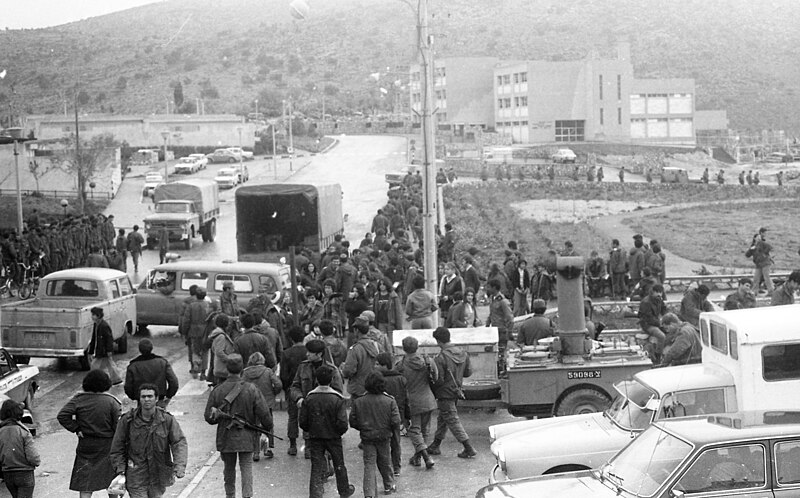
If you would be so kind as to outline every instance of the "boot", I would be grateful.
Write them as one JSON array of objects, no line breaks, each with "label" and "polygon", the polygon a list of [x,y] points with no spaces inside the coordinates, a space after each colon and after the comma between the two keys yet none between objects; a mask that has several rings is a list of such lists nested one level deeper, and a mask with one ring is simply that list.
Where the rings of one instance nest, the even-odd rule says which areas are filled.
[{"label": "boot", "polygon": [[292,456],[298,455],[297,454],[296,438],[290,438],[290,446],[287,453]]},{"label": "boot", "polygon": [[434,439],[432,443],[428,446],[427,451],[428,455],[441,455],[440,444],[441,446],[442,440],[440,439]]},{"label": "boot", "polygon": [[435,463],[430,456],[428,450],[422,450],[420,453],[423,459],[424,459],[426,470],[430,470],[434,467]]},{"label": "boot", "polygon": [[422,452],[418,452],[413,455],[409,461],[410,466],[420,467],[421,465],[421,456]]},{"label": "boot", "polygon": [[462,444],[463,444],[464,450],[456,455],[460,458],[471,458],[477,455],[477,453],[471,444],[469,440],[465,440]]}]

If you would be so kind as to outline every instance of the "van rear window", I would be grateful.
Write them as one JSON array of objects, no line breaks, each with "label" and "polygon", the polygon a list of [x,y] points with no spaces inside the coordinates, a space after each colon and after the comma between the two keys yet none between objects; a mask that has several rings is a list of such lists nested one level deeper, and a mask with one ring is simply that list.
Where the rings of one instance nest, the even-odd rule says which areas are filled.
[{"label": "van rear window", "polygon": [[775,381],[795,379],[800,379],[800,343],[796,344],[781,344],[764,346],[762,350],[763,374],[764,380],[769,381]]},{"label": "van rear window", "polygon": [[204,272],[184,272],[182,276],[180,287],[183,290],[188,291],[191,286],[194,285],[207,288],[208,277],[208,273]]},{"label": "van rear window", "polygon": [[234,288],[234,292],[248,293],[252,293],[254,288],[249,276],[248,275],[234,274],[217,274],[215,278],[214,287],[215,290],[221,292],[224,283],[232,281]]},{"label": "van rear window", "polygon": [[88,280],[76,280],[69,279],[65,280],[52,280],[47,283],[46,296],[81,297],[97,297],[99,293],[98,285],[96,281]]}]

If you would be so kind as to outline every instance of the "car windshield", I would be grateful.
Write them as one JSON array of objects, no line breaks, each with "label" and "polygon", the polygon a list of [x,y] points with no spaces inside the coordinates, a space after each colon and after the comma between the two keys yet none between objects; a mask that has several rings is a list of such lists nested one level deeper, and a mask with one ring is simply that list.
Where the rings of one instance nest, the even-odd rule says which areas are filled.
[{"label": "car windshield", "polygon": [[621,428],[625,430],[638,431],[644,430],[649,426],[652,419],[652,411],[644,409],[650,399],[656,397],[655,393],[635,380],[618,383],[614,388],[620,393],[614,400],[610,408],[606,411],[605,415]]},{"label": "car windshield", "polygon": [[218,176],[222,177],[231,176],[235,176],[236,174],[237,173],[233,170],[221,170],[218,172]]},{"label": "car windshield", "polygon": [[181,203],[165,203],[161,202],[156,205],[156,212],[161,213],[186,213],[190,212],[189,205]]},{"label": "car windshield", "polygon": [[187,157],[181,158],[181,160],[182,163],[193,164],[195,160],[195,158]]},{"label": "car windshield", "polygon": [[662,485],[679,465],[692,452],[692,445],[666,432],[657,426],[651,426],[635,439],[600,469],[601,478],[607,479],[617,487],[637,496],[644,497],[652,496]]}]

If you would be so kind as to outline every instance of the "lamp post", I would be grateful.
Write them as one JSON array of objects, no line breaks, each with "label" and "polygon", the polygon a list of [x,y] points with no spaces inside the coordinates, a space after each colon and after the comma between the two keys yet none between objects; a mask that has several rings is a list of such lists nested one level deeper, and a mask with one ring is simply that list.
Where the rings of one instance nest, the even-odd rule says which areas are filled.
[{"label": "lamp post", "polygon": [[91,196],[93,200],[93,192],[96,186],[96,183],[93,181],[89,183],[89,186],[91,190]]},{"label": "lamp post", "polygon": [[276,142],[276,136],[275,127],[276,123],[274,121],[271,123],[272,145],[273,167],[274,175],[274,179],[277,180],[277,165]]},{"label": "lamp post", "polygon": [[67,213],[67,209],[69,205],[69,203],[67,199],[62,199],[60,202],[61,207],[62,205],[63,211],[63,215],[64,219],[66,219]]},{"label": "lamp post", "polygon": [[260,119],[259,118],[258,111],[258,99],[255,99],[255,108],[256,120]]},{"label": "lamp post", "polygon": [[289,102],[289,150],[288,148],[289,156],[289,172],[293,171],[293,157],[294,153],[293,142],[293,113],[292,100],[290,97]]},{"label": "lamp post", "polygon": [[167,150],[167,143],[170,133],[168,130],[163,130],[161,133],[164,143],[163,150],[164,148],[164,179],[165,183],[168,182],[168,173]]},{"label": "lamp post", "polygon": [[[21,234],[24,227],[23,222],[22,193],[21,195],[21,179],[19,161],[18,157],[20,153],[18,149],[18,143],[23,143],[35,139],[23,137],[23,128],[10,128],[6,130],[6,135],[0,137],[0,144],[12,143],[16,178],[17,216],[17,223],[18,233]],[[24,152],[24,144],[23,149]]]}]

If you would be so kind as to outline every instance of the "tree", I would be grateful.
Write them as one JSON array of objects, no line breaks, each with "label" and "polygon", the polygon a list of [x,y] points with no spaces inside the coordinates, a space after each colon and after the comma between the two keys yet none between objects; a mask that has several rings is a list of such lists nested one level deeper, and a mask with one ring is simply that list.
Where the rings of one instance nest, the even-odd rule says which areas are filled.
[{"label": "tree", "polygon": [[86,90],[82,90],[78,93],[77,98],[78,104],[83,105],[85,105],[89,103],[91,99],[90,96]]},{"label": "tree", "polygon": [[110,148],[117,148],[119,144],[110,133],[97,135],[88,140],[80,140],[79,153],[76,149],[75,135],[73,134],[62,141],[64,148],[54,153],[51,159],[53,166],[77,178],[78,184],[78,194],[79,204],[78,209],[80,213],[84,212],[88,184],[98,171],[101,164],[101,160]]},{"label": "tree", "polygon": [[28,167],[29,171],[33,177],[35,181],[36,185],[36,191],[39,192],[40,188],[39,182],[41,178],[55,167],[54,163],[49,161],[49,166],[44,166],[35,159],[29,162]]},{"label": "tree", "polygon": [[181,83],[182,82],[178,81],[173,84],[173,94],[175,106],[176,109],[180,108],[184,102],[184,97],[183,88]]}]

